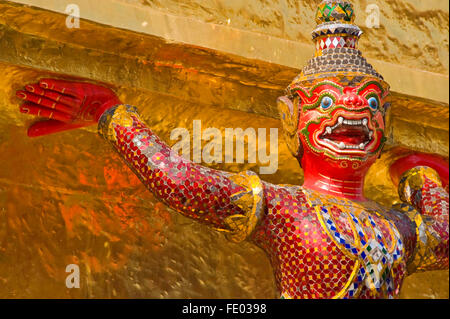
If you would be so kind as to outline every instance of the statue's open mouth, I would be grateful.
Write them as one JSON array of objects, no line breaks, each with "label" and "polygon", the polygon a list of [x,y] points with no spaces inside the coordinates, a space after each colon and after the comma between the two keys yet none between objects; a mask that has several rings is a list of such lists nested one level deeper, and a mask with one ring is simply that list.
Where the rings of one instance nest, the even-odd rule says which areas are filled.
[{"label": "statue's open mouth", "polygon": [[364,151],[369,143],[372,142],[373,132],[368,126],[368,118],[354,119],[347,119],[341,116],[339,116],[335,124],[331,126],[326,126],[324,132],[318,137],[323,141],[340,150],[359,150]]}]

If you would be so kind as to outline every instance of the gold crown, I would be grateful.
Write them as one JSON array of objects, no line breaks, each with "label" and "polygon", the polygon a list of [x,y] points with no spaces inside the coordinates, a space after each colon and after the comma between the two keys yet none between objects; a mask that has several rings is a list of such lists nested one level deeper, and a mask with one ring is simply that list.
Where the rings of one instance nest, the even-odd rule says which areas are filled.
[{"label": "gold crown", "polygon": [[297,86],[309,86],[321,79],[335,77],[339,78],[343,85],[350,86],[355,85],[366,77],[372,77],[378,79],[387,88],[389,87],[382,77],[362,55],[361,51],[357,49],[358,41],[363,32],[358,26],[353,23],[355,18],[352,4],[347,1],[341,0],[324,0],[319,3],[315,19],[318,24],[312,33],[312,37],[316,44],[315,49],[315,55],[307,64],[288,88],[288,90]]}]

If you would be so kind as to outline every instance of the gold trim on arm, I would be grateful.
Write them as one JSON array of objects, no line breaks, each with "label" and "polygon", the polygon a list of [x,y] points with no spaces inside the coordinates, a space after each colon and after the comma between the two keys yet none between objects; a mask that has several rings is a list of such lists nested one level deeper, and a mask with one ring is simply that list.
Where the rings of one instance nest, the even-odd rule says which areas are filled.
[{"label": "gold trim on arm", "polygon": [[238,174],[231,175],[230,178],[234,183],[244,188],[245,189],[232,195],[231,200],[246,213],[244,214],[237,214],[229,216],[224,220],[225,224],[229,227],[229,230],[225,230],[227,239],[233,242],[243,242],[253,232],[262,216],[264,209],[264,190],[262,182],[256,173],[250,171],[246,171]]},{"label": "gold trim on arm", "polygon": [[422,192],[422,188],[425,183],[425,177],[438,185],[438,187],[443,187],[438,173],[432,168],[424,166],[418,166],[406,171],[402,176],[398,188],[400,198],[404,203],[393,205],[394,209],[404,212],[416,226],[416,234],[417,240],[415,248],[407,264],[407,270],[409,274],[422,271],[430,270],[430,268],[438,262],[438,258],[435,252],[442,239],[438,233],[434,230],[433,225],[434,221],[432,217],[418,211],[416,205],[421,200]]},{"label": "gold trim on arm", "polygon": [[432,229],[430,223],[429,217],[423,216],[412,206],[406,203],[394,204],[392,208],[405,214],[415,225],[417,242],[416,240],[416,245],[407,263],[407,270],[408,274],[428,270],[426,269],[437,262],[437,259],[434,253],[434,249],[439,243],[441,239],[435,232],[429,231]]},{"label": "gold trim on arm", "polygon": [[124,104],[119,104],[105,111],[99,120],[98,127],[99,134],[107,140],[111,142],[115,142],[117,140],[115,131],[111,123],[119,124],[125,127],[129,127],[133,125],[133,120],[130,116],[130,113],[139,118],[139,116],[137,113],[137,109],[133,106],[128,105]]},{"label": "gold trim on arm", "polygon": [[425,181],[425,177],[436,183],[439,187],[443,187],[438,173],[433,169],[429,167],[425,166],[419,166],[411,169],[407,171],[401,176],[400,181],[398,187],[398,193],[401,200],[405,202],[414,206],[412,202],[412,197],[414,193],[420,191]]}]

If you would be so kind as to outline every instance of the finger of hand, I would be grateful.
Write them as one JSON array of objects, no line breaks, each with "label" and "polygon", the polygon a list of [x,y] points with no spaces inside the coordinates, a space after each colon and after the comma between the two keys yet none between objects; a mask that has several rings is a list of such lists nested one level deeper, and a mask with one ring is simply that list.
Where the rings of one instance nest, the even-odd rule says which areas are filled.
[{"label": "finger of hand", "polygon": [[28,128],[27,135],[30,137],[37,137],[42,136],[73,129],[79,128],[85,126],[82,124],[71,124],[51,119],[49,120],[42,121],[35,123]]},{"label": "finger of hand", "polygon": [[53,119],[64,122],[72,122],[72,118],[70,115],[60,112],[56,110],[46,108],[42,106],[34,104],[34,103],[27,102],[23,104],[22,104],[19,109],[21,113],[27,114]]},{"label": "finger of hand", "polygon": [[45,107],[51,109],[71,115],[74,114],[74,110],[70,107],[66,105],[51,100],[39,95],[37,95],[33,93],[25,91],[17,91],[16,95],[20,98],[25,100]]},{"label": "finger of hand", "polygon": [[39,84],[31,84],[25,86],[25,89],[29,92],[33,93],[40,96],[44,96],[54,101],[59,103],[64,104],[73,108],[78,108],[80,105],[81,101],[77,98],[71,97],[55,91],[46,90],[40,87]]},{"label": "finger of hand", "polygon": [[39,85],[41,88],[51,90],[68,95],[75,97],[80,97],[80,96],[79,92],[75,89],[76,83],[72,82],[65,81],[45,78],[47,79],[42,79],[39,81]]}]

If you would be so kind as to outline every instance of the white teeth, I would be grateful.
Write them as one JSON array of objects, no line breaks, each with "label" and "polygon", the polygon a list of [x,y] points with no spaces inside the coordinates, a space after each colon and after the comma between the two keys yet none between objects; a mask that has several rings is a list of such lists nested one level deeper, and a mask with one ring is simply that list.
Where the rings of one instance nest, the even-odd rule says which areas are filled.
[{"label": "white teeth", "polygon": [[373,133],[367,126],[368,122],[368,118],[364,118],[361,120],[354,120],[346,119],[339,115],[337,123],[333,126],[328,126],[324,129],[326,133],[331,135],[334,129],[343,124],[348,125],[363,125],[367,131],[369,135],[369,140],[364,141],[358,145],[349,145],[342,142],[338,143],[327,138],[324,138],[324,142],[325,141],[332,144],[342,150],[349,149],[356,150],[363,150],[369,144],[372,139]]},{"label": "white teeth", "polygon": [[363,120],[349,120],[342,118],[344,117],[340,117],[338,118],[338,122],[339,124],[354,125],[363,125],[367,126],[368,123],[368,119],[364,118]]},{"label": "white teeth", "polygon": [[338,122],[339,124],[354,125],[362,125],[362,124],[366,125],[367,123],[367,119],[362,120],[364,121],[358,120],[349,120],[342,118],[344,117],[340,117],[338,118]]}]

